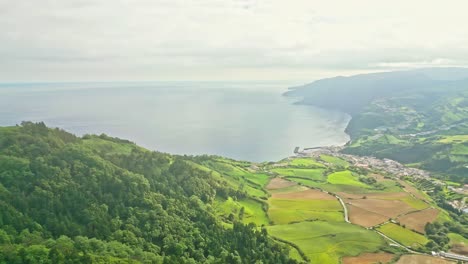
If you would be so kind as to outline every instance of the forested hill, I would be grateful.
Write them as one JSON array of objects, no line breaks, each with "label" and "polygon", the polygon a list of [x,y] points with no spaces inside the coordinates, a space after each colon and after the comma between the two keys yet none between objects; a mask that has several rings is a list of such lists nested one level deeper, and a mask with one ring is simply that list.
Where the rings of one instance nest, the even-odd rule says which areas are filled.
[{"label": "forested hill", "polygon": [[468,84],[468,68],[431,68],[409,71],[401,71],[364,74],[346,77],[336,77],[323,79],[301,86],[291,88],[285,95],[295,97],[301,98],[300,103],[313,105],[330,109],[337,109],[352,115],[358,114],[371,104],[375,100],[405,95],[412,95],[416,93],[436,96],[441,93],[456,92],[464,89]]},{"label": "forested hill", "polygon": [[[249,186],[230,182],[195,162],[193,157],[176,156],[145,150],[128,141],[112,138],[105,135],[77,137],[60,129],[49,129],[42,123],[35,124],[27,122],[20,126],[0,128],[0,263],[296,263],[288,258],[288,249],[270,239],[265,229],[251,224],[245,225],[234,217],[220,221],[210,206],[217,197],[241,198],[249,195],[243,189]],[[209,162],[211,157],[199,158]]]}]

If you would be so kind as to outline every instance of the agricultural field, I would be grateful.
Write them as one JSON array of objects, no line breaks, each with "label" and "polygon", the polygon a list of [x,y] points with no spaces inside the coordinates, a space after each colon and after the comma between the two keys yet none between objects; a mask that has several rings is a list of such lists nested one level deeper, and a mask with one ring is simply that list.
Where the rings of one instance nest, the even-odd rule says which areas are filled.
[{"label": "agricultural field", "polygon": [[346,223],[340,223],[317,221],[311,222],[304,222],[286,225],[279,225],[271,226],[267,228],[271,235],[291,242],[298,245],[312,263],[332,264],[339,263],[341,258],[345,256],[357,256],[364,252],[371,252],[378,251],[385,243],[383,239],[376,233],[357,226]]},{"label": "agricultural field", "polygon": [[268,213],[272,222],[276,224],[286,224],[295,222],[315,220],[334,221],[344,221],[342,208],[339,202],[335,197],[317,190],[313,190],[305,187],[299,187],[285,192],[273,193],[269,200],[269,209]]},{"label": "agricultural field", "polygon": [[243,176],[243,177],[248,180],[262,187],[266,185],[269,182],[270,176],[266,174],[262,173],[248,173]]},{"label": "agricultural field", "polygon": [[422,235],[400,226],[392,223],[388,223],[384,225],[377,228],[381,232],[398,242],[408,247],[417,248],[424,246],[428,241],[428,239]]},{"label": "agricultural field", "polygon": [[394,258],[394,254],[384,253],[365,253],[355,257],[345,257],[342,259],[342,263],[345,264],[371,264],[380,263],[384,264],[385,263],[389,263]]},{"label": "agricultural field", "polygon": [[337,185],[346,185],[358,187],[363,188],[371,188],[370,186],[360,181],[359,181],[358,177],[354,176],[352,172],[347,170],[344,171],[336,172],[329,175],[327,181],[332,184]]},{"label": "agricultural field", "polygon": [[311,158],[296,158],[289,162],[290,167],[291,166],[300,167],[309,167],[322,168],[326,167],[324,165]]},{"label": "agricultural field", "polygon": [[380,215],[384,216],[388,219],[389,218],[393,218],[398,216],[415,210],[414,208],[407,204],[399,200],[372,199],[366,198],[368,199],[361,199],[347,200],[347,204],[349,204],[367,211]]},{"label": "agricultural field", "polygon": [[397,217],[397,221],[401,223],[401,225],[405,225],[405,227],[409,229],[414,230],[420,233],[425,233],[424,229],[426,224],[429,223],[436,221],[440,211],[434,208],[430,208],[428,209],[412,213],[409,213],[398,218]]},{"label": "agricultural field", "polygon": [[468,135],[455,135],[451,136],[445,136],[441,139],[438,142],[446,144],[461,143],[468,142]]},{"label": "agricultural field", "polygon": [[242,185],[243,191],[244,191],[251,196],[260,198],[268,196],[263,188],[263,184],[267,183],[269,179],[268,175],[264,174],[258,174],[250,171],[240,166],[245,164],[241,162],[233,161],[226,159],[220,159],[218,160],[208,160],[203,162],[197,167],[200,169],[212,171],[216,177],[222,177],[228,184],[234,188],[239,189]]},{"label": "agricultural field", "polygon": [[349,167],[350,164],[346,161],[340,158],[328,155],[323,155],[325,154],[321,155],[320,154],[320,159],[323,161],[333,165],[338,166],[345,167],[345,168]]},{"label": "agricultural field", "polygon": [[297,184],[293,182],[286,180],[282,178],[276,177],[271,180],[266,187],[266,189],[271,191],[273,190],[277,190],[282,189],[293,186],[296,186]]},{"label": "agricultural field", "polygon": [[468,255],[468,239],[465,238],[459,234],[451,233],[449,233],[448,236],[450,239],[451,251],[457,254]]},{"label": "agricultural field", "polygon": [[448,260],[434,257],[430,256],[416,255],[404,255],[400,257],[400,259],[395,263],[398,264],[454,264],[455,262]]},{"label": "agricultural field", "polygon": [[311,169],[285,168],[278,168],[270,170],[282,176],[299,177],[307,178],[312,180],[321,181],[325,181],[326,179],[327,178],[323,175],[324,169]]},{"label": "agricultural field", "polygon": [[269,221],[268,217],[263,209],[261,202],[256,201],[251,199],[245,199],[238,201],[234,201],[230,196],[227,200],[217,199],[214,204],[214,207],[216,214],[226,221],[231,221],[235,219],[240,220],[245,223],[254,223],[258,226],[264,225],[268,225]]},{"label": "agricultural field", "polygon": [[348,204],[347,206],[349,215],[349,219],[351,223],[359,225],[365,227],[371,227],[385,222],[388,221],[388,217],[383,215],[368,211],[359,207],[354,206]]},{"label": "agricultural field", "polygon": [[[424,233],[424,227],[427,222],[442,221],[447,217],[447,213],[436,208],[429,196],[416,188],[408,182],[361,170],[359,174],[343,160],[331,156],[321,155],[320,160],[329,164],[333,168],[342,170],[326,174],[327,168],[319,167],[320,163],[313,159],[303,158],[281,161],[281,167],[267,165],[267,171],[257,169],[244,165],[238,165],[225,160],[210,165],[209,169],[213,169],[223,179],[244,182],[244,188],[250,196],[255,196],[251,188],[258,191],[256,198],[262,196],[265,201],[252,199],[243,199],[238,201],[231,199],[216,201],[215,211],[228,225],[234,220],[239,220],[245,223],[253,222],[258,226],[264,225],[272,236],[284,242],[293,243],[298,249],[291,247],[291,257],[301,261],[303,253],[311,263],[341,263],[349,264],[358,263],[391,262],[394,255],[380,251],[389,243],[376,232],[368,228],[372,227],[405,246],[415,249],[422,248],[429,240],[419,233]],[[350,223],[344,222],[344,209],[335,195],[341,196],[347,208]],[[390,218],[396,220],[400,225],[389,223]],[[458,243],[456,249],[464,250],[463,244]]]}]

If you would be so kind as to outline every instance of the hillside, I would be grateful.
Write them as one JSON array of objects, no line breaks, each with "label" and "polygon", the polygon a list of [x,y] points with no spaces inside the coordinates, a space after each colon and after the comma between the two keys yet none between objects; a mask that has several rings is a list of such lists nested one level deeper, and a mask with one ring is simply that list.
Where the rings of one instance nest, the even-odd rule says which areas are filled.
[{"label": "hillside", "polygon": [[327,108],[336,109],[350,113],[352,117],[346,131],[350,135],[351,141],[343,152],[353,154],[375,156],[379,158],[390,158],[412,166],[422,168],[433,172],[436,176],[463,184],[467,182],[468,164],[468,141],[466,137],[468,133],[468,70],[460,68],[441,68],[399,72],[392,72],[360,75],[348,77],[339,77],[322,80],[300,87],[293,88],[287,95],[302,97],[300,103],[316,105]]},{"label": "hillside", "polygon": [[239,200],[248,197],[249,185],[233,179],[231,184],[223,177],[200,165],[193,164],[190,157],[177,156],[145,150],[128,141],[112,138],[105,135],[77,137],[62,130],[48,128],[43,124],[24,123],[20,126],[0,128],[0,263],[296,263],[288,257],[288,248],[271,240],[264,229],[230,219],[227,226],[221,222],[212,207],[216,200],[229,198]]},{"label": "hillside", "polygon": [[466,254],[468,233],[466,229],[467,220],[465,216],[444,209],[426,193],[415,189],[415,183],[407,181],[388,172],[357,167],[349,160],[330,155],[316,153],[305,157],[288,158],[278,162],[260,163],[233,160],[215,156],[180,156],[148,151],[128,141],[103,135],[87,135],[80,138],[61,130],[48,128],[42,123],[37,124],[26,122],[20,126],[0,128],[0,263],[331,263],[371,260],[385,263],[402,255],[416,251],[423,253],[443,250]]}]

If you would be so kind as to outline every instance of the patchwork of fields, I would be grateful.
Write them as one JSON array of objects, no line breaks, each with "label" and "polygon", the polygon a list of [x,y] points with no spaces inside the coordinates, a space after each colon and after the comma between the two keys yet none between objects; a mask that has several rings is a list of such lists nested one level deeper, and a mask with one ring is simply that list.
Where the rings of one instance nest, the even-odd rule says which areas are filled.
[{"label": "patchwork of fields", "polygon": [[[440,219],[441,210],[435,207],[428,196],[415,188],[410,183],[360,170],[358,174],[347,162],[337,157],[322,155],[319,159],[305,158],[295,158],[253,169],[243,164],[231,164],[225,160],[203,165],[225,178],[234,178],[242,183],[237,187],[252,198],[237,200],[230,198],[217,198],[214,204],[215,212],[228,224],[232,221],[240,221],[266,227],[271,235],[286,245],[291,245],[290,256],[298,260],[315,263],[343,263],[348,264],[359,263],[390,262],[396,255],[381,251],[392,248],[388,240],[375,231],[377,230],[404,246],[416,250],[422,248],[429,240],[423,235],[425,224]],[[350,222],[345,221],[346,212]],[[398,252],[404,249],[392,249]]]}]

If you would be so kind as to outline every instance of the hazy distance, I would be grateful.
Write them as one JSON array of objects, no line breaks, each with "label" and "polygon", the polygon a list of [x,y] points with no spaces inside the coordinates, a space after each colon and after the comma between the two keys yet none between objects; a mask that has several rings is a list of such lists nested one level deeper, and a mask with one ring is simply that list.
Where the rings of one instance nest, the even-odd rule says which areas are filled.
[{"label": "hazy distance", "polygon": [[235,0],[220,1],[216,0],[185,1],[179,0],[139,1],[122,0],[18,1],[0,0],[0,82],[13,81],[42,81],[191,80],[298,80],[306,82],[330,76],[425,67],[468,66],[468,20],[466,13],[468,2],[461,0],[447,2],[418,0],[410,1],[336,1],[301,0],[291,3],[283,1]]}]

